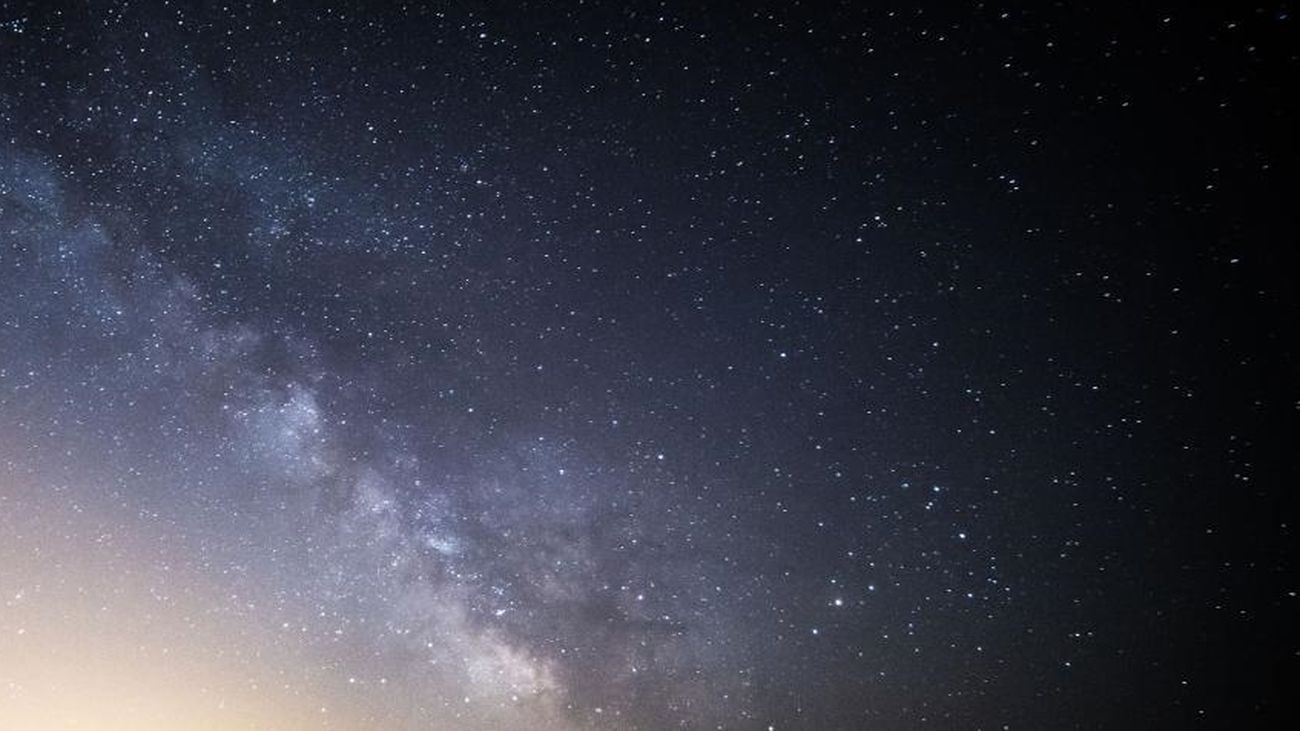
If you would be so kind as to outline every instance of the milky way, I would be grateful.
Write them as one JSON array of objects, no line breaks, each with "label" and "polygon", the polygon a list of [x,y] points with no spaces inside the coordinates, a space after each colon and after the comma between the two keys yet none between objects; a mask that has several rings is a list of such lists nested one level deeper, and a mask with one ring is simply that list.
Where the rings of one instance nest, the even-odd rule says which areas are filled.
[{"label": "milky way", "polygon": [[7,729],[734,729],[1255,727],[1278,710],[1286,675],[1296,673],[1294,529],[1294,467],[1282,458],[1296,431],[1295,300],[1275,257],[1293,238],[1295,36],[1285,7],[1109,13],[1057,7],[695,4],[93,3],[0,2],[0,727]]}]

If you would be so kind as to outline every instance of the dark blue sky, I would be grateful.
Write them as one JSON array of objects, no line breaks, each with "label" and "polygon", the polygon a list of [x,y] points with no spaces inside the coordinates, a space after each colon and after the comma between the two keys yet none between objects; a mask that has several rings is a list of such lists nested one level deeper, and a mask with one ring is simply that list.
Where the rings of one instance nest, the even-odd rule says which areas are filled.
[{"label": "dark blue sky", "polygon": [[[40,728],[65,711],[137,728],[206,728],[725,729],[1255,727],[1280,710],[1283,677],[1295,672],[1293,517],[1296,305],[1282,261],[1293,234],[1295,32],[1287,4],[1193,12],[1179,6],[1101,10],[1039,5],[701,7],[661,4],[3,3],[0,17],[0,598],[0,682],[11,689],[7,723]],[[141,669],[100,696],[88,691],[120,665]]]}]

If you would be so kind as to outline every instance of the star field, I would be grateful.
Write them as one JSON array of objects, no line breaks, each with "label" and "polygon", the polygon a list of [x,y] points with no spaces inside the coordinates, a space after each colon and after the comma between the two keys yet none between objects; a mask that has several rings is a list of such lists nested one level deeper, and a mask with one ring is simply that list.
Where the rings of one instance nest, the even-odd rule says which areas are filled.
[{"label": "star field", "polygon": [[1278,716],[1297,663],[1294,466],[1284,455],[1296,435],[1296,303],[1282,258],[1294,233],[1295,31],[1287,5],[1099,9],[1035,4],[868,4],[0,2],[0,729],[578,729],[1261,728]]}]

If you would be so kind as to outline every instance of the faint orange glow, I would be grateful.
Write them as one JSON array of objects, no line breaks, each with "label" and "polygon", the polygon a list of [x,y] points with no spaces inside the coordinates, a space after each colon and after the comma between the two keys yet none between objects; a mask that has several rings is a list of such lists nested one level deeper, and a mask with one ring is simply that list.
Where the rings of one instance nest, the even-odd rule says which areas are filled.
[{"label": "faint orange glow", "polygon": [[323,694],[308,686],[313,675],[300,669],[252,626],[212,609],[221,599],[195,573],[169,561],[166,541],[156,532],[103,508],[91,510],[55,493],[0,483],[0,730],[84,729],[110,731],[364,728],[321,699]]}]

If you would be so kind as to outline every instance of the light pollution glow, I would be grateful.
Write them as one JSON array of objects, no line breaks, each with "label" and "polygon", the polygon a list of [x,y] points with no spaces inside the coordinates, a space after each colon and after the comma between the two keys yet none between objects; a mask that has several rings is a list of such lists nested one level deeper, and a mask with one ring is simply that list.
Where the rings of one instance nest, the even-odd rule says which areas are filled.
[{"label": "light pollution glow", "polygon": [[100,506],[58,505],[59,494],[5,482],[0,490],[0,646],[0,729],[87,729],[124,731],[226,729],[374,728],[344,709],[332,707],[322,687],[323,681],[275,650],[274,642],[258,642],[244,629],[223,626],[223,620],[204,609],[217,601],[214,589],[187,569],[158,560],[164,544],[142,522]]}]

